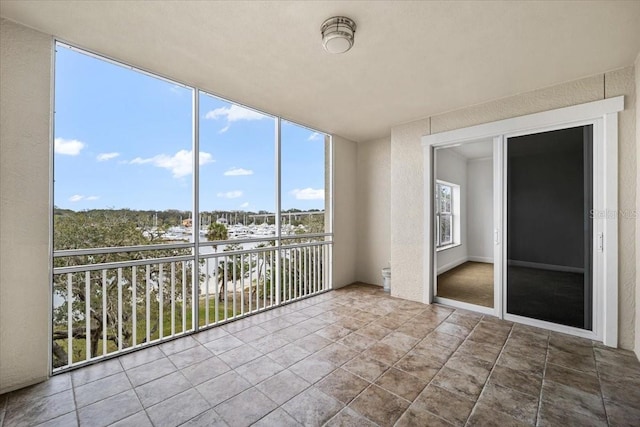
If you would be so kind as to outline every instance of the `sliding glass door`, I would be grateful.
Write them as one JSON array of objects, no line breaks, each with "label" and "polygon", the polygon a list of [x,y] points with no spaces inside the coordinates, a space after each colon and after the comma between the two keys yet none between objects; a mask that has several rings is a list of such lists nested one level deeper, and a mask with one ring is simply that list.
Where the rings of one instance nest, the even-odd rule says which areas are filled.
[{"label": "sliding glass door", "polygon": [[[618,114],[624,107],[623,96],[526,115],[425,136],[422,140],[427,171],[425,175],[425,270],[431,273],[425,284],[424,300],[465,308],[511,321],[600,341],[609,346],[618,346],[618,274],[619,218],[627,219],[629,213],[618,206]],[[493,267],[494,303],[478,304],[478,288],[468,287],[474,294],[474,301],[446,293],[450,279],[464,276],[455,269],[478,260]],[[442,194],[448,195],[450,186],[455,205],[456,191],[452,184],[460,184],[460,230],[455,226],[456,208],[452,207],[453,224],[451,239],[447,227],[437,227],[449,218],[448,205],[442,206]],[[477,176],[475,169],[486,169],[493,171],[493,210],[472,208],[477,205],[487,207],[489,175]],[[473,157],[485,141],[493,141],[492,164]],[[477,269],[464,275],[467,283],[478,281]],[[462,265],[450,260],[448,255],[461,255]],[[494,252],[492,260],[478,254]],[[462,166],[447,160],[447,153]],[[453,176],[457,170],[466,173]],[[442,245],[452,240],[454,245]]]},{"label": "sliding glass door", "polygon": [[593,218],[593,126],[589,125],[506,138],[506,297],[505,313],[586,330],[593,329]]},{"label": "sliding glass door", "polygon": [[527,322],[531,320],[591,331],[593,327],[593,125],[581,126],[509,137],[498,137],[439,147],[435,151],[435,160],[433,188],[435,263],[436,270],[434,299],[438,302]]}]

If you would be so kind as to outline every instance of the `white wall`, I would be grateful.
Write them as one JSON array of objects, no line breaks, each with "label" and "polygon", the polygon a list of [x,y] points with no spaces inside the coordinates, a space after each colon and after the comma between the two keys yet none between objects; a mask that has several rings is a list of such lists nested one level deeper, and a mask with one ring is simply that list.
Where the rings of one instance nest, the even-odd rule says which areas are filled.
[{"label": "white wall", "polygon": [[357,173],[357,144],[343,138],[333,135],[334,151],[333,155],[334,163],[334,186],[333,203],[334,217],[333,232],[334,236],[333,255],[333,287],[338,288],[356,282],[357,223],[356,218],[358,210],[356,191]]},{"label": "white wall", "polygon": [[485,262],[493,262],[494,249],[493,236],[493,160],[489,159],[468,159],[467,164],[467,214],[466,218],[467,226],[467,253],[470,261]]},{"label": "white wall", "polygon": [[[438,251],[436,257],[438,274],[444,272],[467,261],[467,225],[465,219],[467,216],[467,167],[466,158],[455,152],[451,149],[445,148],[436,151],[436,178],[460,186],[460,196],[459,200],[460,206],[460,244],[451,248]],[[409,227],[413,228],[414,224],[405,224]]]},{"label": "white wall", "polygon": [[358,143],[357,160],[357,246],[356,276],[358,281],[382,286],[381,268],[389,266],[390,258],[390,138],[386,137],[375,141]]},{"label": "white wall", "polygon": [[51,37],[0,18],[0,258],[0,394],[27,385],[44,380],[48,377],[50,292],[49,261],[49,142],[51,62],[53,47]]},{"label": "white wall", "polygon": [[[636,99],[633,66],[622,69],[459,110],[397,126],[391,130],[391,263],[393,278],[392,295],[424,302],[424,291],[423,242],[424,199],[423,176],[425,170],[422,158],[423,153],[420,138],[425,135],[578,104],[625,94],[625,110],[619,114],[619,189],[620,209],[632,210],[636,207],[637,159],[635,120],[636,113],[635,108]],[[626,349],[634,349],[636,314],[636,219],[620,219],[619,230],[619,345]]]}]

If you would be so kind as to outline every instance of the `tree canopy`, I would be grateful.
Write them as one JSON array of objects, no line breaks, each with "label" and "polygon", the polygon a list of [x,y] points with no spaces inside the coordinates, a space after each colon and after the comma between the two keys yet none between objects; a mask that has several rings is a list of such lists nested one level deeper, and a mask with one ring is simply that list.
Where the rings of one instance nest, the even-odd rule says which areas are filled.
[{"label": "tree canopy", "polygon": [[[191,303],[191,266],[189,262],[180,262],[160,264],[150,261],[148,266],[115,268],[54,275],[53,348],[53,366],[57,367],[86,358],[86,340],[90,341],[91,358],[102,354],[106,344],[107,353],[118,347],[125,348],[155,338],[164,326],[165,316],[160,316],[160,312],[168,313],[172,302],[180,305]],[[54,246],[56,250],[150,245],[159,242],[158,237],[147,228],[137,226],[136,213],[129,211],[106,212],[92,211],[90,212],[68,213],[54,216]],[[60,257],[54,258],[54,267],[63,267],[140,260],[152,260],[157,258],[190,254],[188,249],[163,249],[150,251],[122,252]],[[73,347],[74,355],[67,354],[68,342],[69,304],[71,304],[71,316]],[[136,325],[136,342],[133,342],[134,331],[133,321],[134,311],[138,321]],[[147,306],[145,299],[148,291],[150,301]],[[173,289],[168,285],[173,279]],[[183,296],[183,280],[186,291]],[[122,300],[121,311],[117,308]],[[87,324],[90,328],[87,338]]]}]

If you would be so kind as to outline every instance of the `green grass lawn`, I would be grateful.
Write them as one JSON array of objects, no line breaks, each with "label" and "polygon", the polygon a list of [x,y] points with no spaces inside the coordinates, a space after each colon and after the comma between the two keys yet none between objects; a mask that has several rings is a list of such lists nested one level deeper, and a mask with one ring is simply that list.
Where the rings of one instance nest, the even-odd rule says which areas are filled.
[{"label": "green grass lawn", "polygon": [[[227,308],[225,312],[224,302],[218,302],[217,315],[216,320],[216,313],[215,298],[209,298],[209,324],[233,318],[233,302],[230,297],[227,301]],[[136,337],[136,344],[143,344],[146,340],[146,331],[147,325],[144,306],[137,308]],[[73,363],[84,361],[86,357],[86,339],[73,339]],[[162,337],[172,336],[171,306],[164,306],[162,317]],[[174,329],[176,335],[183,332],[183,324],[182,307],[181,303],[175,303],[175,320]],[[200,297],[198,310],[200,327],[206,326],[206,300]],[[159,308],[157,304],[151,306],[150,325],[150,331],[156,325],[159,314]],[[187,307],[185,319],[186,331],[192,330],[192,311]],[[118,347],[113,341],[107,340],[107,354],[117,351]],[[150,334],[150,342],[160,338],[160,327],[156,331]],[[114,327],[109,327],[107,331],[108,335],[118,335],[117,323]],[[103,341],[101,338],[98,342],[98,356],[103,356]],[[236,315],[240,315],[241,311],[240,298],[236,297]],[[67,339],[55,340],[62,348],[67,349]],[[125,330],[131,328],[131,319],[123,325]],[[66,331],[66,326],[55,327],[55,331]],[[84,322],[74,324],[74,327],[85,327]],[[132,343],[123,343],[123,349],[130,347]],[[128,312],[124,311],[124,317],[130,314],[130,308]]]}]

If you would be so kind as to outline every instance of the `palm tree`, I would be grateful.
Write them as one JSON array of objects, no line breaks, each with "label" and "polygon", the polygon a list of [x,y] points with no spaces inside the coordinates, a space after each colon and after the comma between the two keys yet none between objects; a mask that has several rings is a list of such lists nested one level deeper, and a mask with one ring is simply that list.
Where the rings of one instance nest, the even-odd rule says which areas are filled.
[{"label": "palm tree", "polygon": [[[224,224],[217,222],[211,222],[208,228],[205,236],[208,241],[223,241],[228,239],[228,233],[227,228]],[[215,257],[215,268],[216,272],[219,268],[218,261],[218,257]],[[219,299],[222,300],[222,292],[224,289],[224,282],[223,282],[221,291],[219,295]],[[215,253],[217,253],[218,244],[212,245]]]},{"label": "palm tree", "polygon": [[[239,255],[234,255],[226,256],[222,263],[217,266],[217,276],[220,287],[219,300],[223,302],[223,292],[225,292],[226,284],[235,280],[240,280],[244,286],[244,279],[249,275],[249,271],[253,268],[253,262],[249,259],[244,259]],[[238,244],[227,245],[224,252],[241,250],[242,246]],[[243,288],[241,292],[245,292]]]},{"label": "palm tree", "polygon": [[[223,223],[214,222],[209,225],[207,232],[205,236],[208,241],[223,241],[228,239],[228,233],[227,228]],[[217,245],[211,245],[217,253]]]}]

